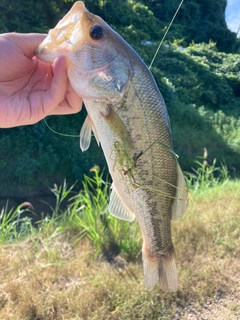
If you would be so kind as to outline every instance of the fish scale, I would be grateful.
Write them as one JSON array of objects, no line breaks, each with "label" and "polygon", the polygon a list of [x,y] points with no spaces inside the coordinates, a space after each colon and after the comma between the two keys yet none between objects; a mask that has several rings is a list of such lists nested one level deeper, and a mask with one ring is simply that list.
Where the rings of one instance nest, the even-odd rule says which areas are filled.
[{"label": "fish scale", "polygon": [[[63,53],[66,56],[70,83],[75,90],[83,99],[88,115],[80,132],[80,145],[83,151],[87,150],[90,144],[92,129],[103,150],[113,182],[109,206],[110,213],[115,217],[129,221],[137,220],[141,230],[143,241],[143,247],[142,251],[145,287],[150,290],[157,282],[164,291],[176,291],[178,282],[174,250],[171,237],[171,220],[181,217],[186,211],[188,196],[184,178],[172,146],[171,128],[165,103],[152,75],[138,54],[126,43],[124,39],[113,30],[99,17],[90,13],[81,1],[75,3],[68,13],[49,34],[37,50],[36,54],[39,59],[50,62]],[[68,39],[59,39],[60,34],[68,34]]]}]

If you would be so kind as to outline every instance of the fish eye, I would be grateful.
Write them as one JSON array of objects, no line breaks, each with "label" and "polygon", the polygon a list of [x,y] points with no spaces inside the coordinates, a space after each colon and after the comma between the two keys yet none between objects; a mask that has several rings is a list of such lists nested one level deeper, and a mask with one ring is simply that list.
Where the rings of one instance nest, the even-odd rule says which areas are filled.
[{"label": "fish eye", "polygon": [[89,32],[92,39],[95,40],[100,40],[103,36],[103,30],[101,26],[100,25],[97,25],[93,26],[90,30],[90,32]]}]

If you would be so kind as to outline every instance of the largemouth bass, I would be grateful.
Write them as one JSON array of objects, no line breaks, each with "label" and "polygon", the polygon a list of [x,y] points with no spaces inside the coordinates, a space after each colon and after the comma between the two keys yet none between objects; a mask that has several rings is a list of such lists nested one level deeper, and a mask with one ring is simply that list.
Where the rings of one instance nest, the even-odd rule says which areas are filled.
[{"label": "largemouth bass", "polygon": [[174,250],[171,237],[171,221],[182,216],[186,210],[188,196],[184,178],[172,146],[171,130],[167,110],[161,94],[158,89],[152,74],[138,55],[110,26],[99,17],[91,13],[85,8],[84,3],[80,1],[75,3],[71,9],[48,35],[36,52],[38,58],[51,63],[58,56],[65,55],[67,60],[68,77],[73,88],[83,99],[88,115],[80,133],[80,144],[82,151],[87,150],[90,144],[92,130],[103,150],[113,182],[109,206],[110,213],[114,216],[131,222],[136,218],[141,230],[143,239],[143,258],[144,280],[146,289],[151,289],[158,282],[163,290],[175,292],[178,284]]}]

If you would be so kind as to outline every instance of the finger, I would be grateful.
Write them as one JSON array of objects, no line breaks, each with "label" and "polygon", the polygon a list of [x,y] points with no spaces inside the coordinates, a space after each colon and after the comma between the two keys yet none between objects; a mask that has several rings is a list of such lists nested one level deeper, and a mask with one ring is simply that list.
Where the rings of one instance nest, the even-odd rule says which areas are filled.
[{"label": "finger", "polygon": [[44,34],[31,33],[29,34],[24,34],[21,39],[21,43],[24,47],[23,50],[25,54],[28,58],[35,56],[35,50],[46,37],[48,35]]},{"label": "finger", "polygon": [[68,82],[66,66],[66,58],[63,56],[58,57],[60,58],[55,59],[52,69],[54,74],[50,88],[45,92],[43,94],[43,105],[44,111],[43,109],[44,116],[51,114],[54,109],[56,109],[59,104],[64,101],[66,92],[67,90]]},{"label": "finger", "polygon": [[[49,115],[60,115],[75,114],[81,111],[82,107],[82,98],[75,94],[73,94],[73,95],[71,98],[72,104],[71,104],[65,100],[62,102],[53,110],[51,112]],[[68,100],[69,102],[69,99]]]},{"label": "finger", "polygon": [[68,87],[66,95],[66,99],[69,105],[73,112],[73,113],[81,111],[82,107],[82,99],[75,91],[70,84],[71,83],[68,83]]},{"label": "finger", "polygon": [[62,115],[75,114],[81,111],[82,107],[82,99],[80,103],[78,106],[78,108],[72,108],[67,104],[69,103],[62,103],[58,106],[49,114],[47,115]]},{"label": "finger", "polygon": [[25,56],[29,58],[33,57],[35,54],[35,50],[46,37],[48,35],[44,34],[32,33],[27,34],[13,33],[2,34],[7,40],[11,41],[15,44],[23,51]]},{"label": "finger", "polygon": [[[75,91],[70,84],[68,80],[67,81],[67,87],[65,95],[60,103],[53,109],[51,107],[51,112],[48,108],[49,114],[47,115],[55,115],[60,114],[58,115],[71,114],[78,113],[82,108],[82,99]],[[61,82],[64,81],[64,89],[65,87],[65,77],[66,71],[64,67],[64,77],[62,80],[62,75],[57,73],[56,73],[54,77],[57,82],[55,82],[56,86],[60,86],[59,85],[58,79],[59,77]],[[59,64],[61,64],[65,66],[65,61],[64,57],[59,58],[55,62],[55,70],[58,71]],[[58,87],[57,91],[60,91],[60,87]],[[58,101],[60,101],[60,95]],[[54,84],[53,82],[52,87]]]}]

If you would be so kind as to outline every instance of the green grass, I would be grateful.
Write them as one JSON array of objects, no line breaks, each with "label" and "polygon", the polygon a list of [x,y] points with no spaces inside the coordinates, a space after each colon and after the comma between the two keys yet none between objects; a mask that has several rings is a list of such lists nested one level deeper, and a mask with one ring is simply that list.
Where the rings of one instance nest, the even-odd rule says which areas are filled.
[{"label": "green grass", "polygon": [[[129,259],[133,259],[139,257],[141,249],[141,236],[136,222],[130,223],[117,219],[109,214],[108,209],[110,190],[110,183],[103,180],[103,173],[100,173],[98,167],[94,167],[92,171],[92,177],[84,175],[83,187],[81,191],[77,194],[73,191],[75,184],[70,186],[64,181],[62,185],[58,186],[56,184],[50,189],[54,195],[56,200],[54,208],[50,206],[51,215],[45,217],[37,222],[37,228],[31,224],[31,219],[27,217],[26,213],[30,211],[30,206],[19,205],[16,209],[8,209],[8,204],[1,210],[0,219],[0,243],[21,239],[38,231],[43,233],[50,239],[62,233],[73,233],[76,237],[76,241],[80,241],[87,238],[90,242],[96,252],[96,256],[100,253],[104,252],[110,255],[124,254]],[[186,178],[189,191],[193,194],[206,193],[207,190],[222,185],[228,181],[228,171],[226,166],[216,167],[215,159],[212,164],[208,164],[207,159],[207,150],[205,149],[202,161],[196,161],[197,165],[197,169],[192,169],[192,172],[185,172]],[[61,210],[62,203],[68,199],[67,209]]]},{"label": "green grass", "polygon": [[[187,214],[181,219],[173,223],[173,239],[176,252],[179,277],[179,289],[177,293],[167,295],[156,286],[151,292],[144,289],[141,256],[141,237],[137,224],[124,222],[110,216],[107,210],[110,188],[110,184],[103,180],[102,174],[95,168],[91,177],[85,177],[82,191],[78,194],[73,193],[74,186],[68,186],[66,182],[59,186],[55,185],[52,190],[56,198],[56,205],[51,208],[53,214],[39,221],[37,230],[31,224],[30,220],[26,221],[20,217],[24,215],[23,207],[15,210],[4,209],[5,218],[1,215],[0,275],[0,319],[54,320],[71,319],[98,320],[135,319],[170,320],[176,312],[179,319],[186,319],[189,306],[198,313],[207,301],[213,303],[218,296],[230,297],[226,310],[208,319],[235,319],[240,311],[236,304],[240,295],[239,271],[240,243],[240,204],[239,200],[240,182],[227,180],[222,168],[215,168],[215,164],[207,164],[204,159],[199,164],[199,169],[192,173],[199,179],[191,178],[189,183],[191,195]],[[61,211],[61,202],[69,198],[67,209]],[[206,182],[202,188],[200,181]]]},{"label": "green grass", "polygon": [[207,162],[208,152],[206,148],[204,148],[204,152],[203,157],[199,157],[202,161],[197,160],[195,161],[196,165],[196,168],[192,168],[192,172],[185,172],[187,185],[188,189],[192,192],[204,192],[210,188],[214,188],[215,187],[223,184],[227,182],[229,178],[229,174],[227,166],[222,162],[220,166],[216,166],[216,159],[213,160],[212,165]]},{"label": "green grass", "polygon": [[[130,223],[116,219],[109,214],[108,208],[110,189],[110,183],[103,180],[103,174],[98,172],[98,168],[94,168],[92,177],[84,176],[83,189],[77,194],[73,191],[74,185],[68,186],[65,180],[61,186],[54,185],[51,190],[56,200],[54,208],[50,206],[51,215],[45,217],[37,222],[37,227],[32,225],[31,219],[26,217],[22,218],[22,215],[26,214],[29,208],[22,209],[22,205],[15,209],[8,210],[8,204],[2,209],[0,217],[0,243],[23,239],[28,235],[35,234],[35,232],[39,232],[44,235],[47,239],[52,239],[63,233],[69,233],[74,235],[77,242],[87,239],[89,240],[97,256],[103,252],[107,259],[111,259],[111,257],[121,253],[128,259],[134,259],[140,254],[141,248],[141,238],[138,227],[136,222]],[[62,210],[62,203],[68,199],[68,204],[66,209]]]},{"label": "green grass", "polygon": [[0,212],[0,243],[2,243],[13,240],[15,241],[24,237],[30,234],[34,234],[34,228],[32,224],[30,219],[26,216],[22,217],[23,214],[30,211],[28,208],[32,206],[28,203],[24,203],[15,208],[8,209],[8,202],[7,200],[5,207],[2,208]]}]

